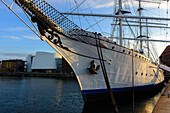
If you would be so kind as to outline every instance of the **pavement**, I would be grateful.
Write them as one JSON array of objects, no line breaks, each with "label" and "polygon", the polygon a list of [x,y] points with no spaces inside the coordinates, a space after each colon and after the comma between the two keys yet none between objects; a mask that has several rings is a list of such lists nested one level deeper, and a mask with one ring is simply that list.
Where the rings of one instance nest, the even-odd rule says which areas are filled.
[{"label": "pavement", "polygon": [[169,82],[168,82],[164,91],[160,97],[160,98],[157,103],[152,113],[170,113],[170,79]]}]

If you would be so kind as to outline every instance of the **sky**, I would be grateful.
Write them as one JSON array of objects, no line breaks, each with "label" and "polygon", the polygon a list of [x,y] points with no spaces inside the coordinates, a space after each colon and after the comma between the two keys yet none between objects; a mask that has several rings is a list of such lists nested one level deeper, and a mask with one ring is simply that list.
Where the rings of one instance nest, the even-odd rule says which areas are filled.
[{"label": "sky", "polygon": [[[35,54],[38,51],[55,52],[52,47],[49,46],[46,42],[42,41],[20,20],[0,1],[0,34],[0,62],[1,60],[12,59],[21,59],[25,60],[26,56],[31,54]],[[112,14],[114,10],[114,0],[45,0],[49,3],[59,11],[64,12],[69,12],[73,10],[76,6],[76,3],[79,4],[84,1],[84,3],[78,9],[73,12],[75,13],[79,12],[86,13],[109,14]],[[145,2],[145,7],[147,7],[147,10],[145,10],[146,14],[150,16],[150,15],[158,17],[169,17],[170,19],[169,11],[167,15],[167,6],[169,10],[170,9],[170,5],[165,2],[160,2],[163,4],[156,3],[152,4],[150,3],[146,4]],[[97,21],[99,21],[104,18],[83,17],[67,16],[78,25],[84,29],[88,28],[91,25]],[[110,35],[106,34],[111,32],[111,25],[110,25],[113,19],[111,18],[107,18],[98,25],[95,25],[93,28],[87,29],[91,31],[103,32],[103,35],[109,36]],[[160,29],[150,31],[154,34],[154,39],[169,39],[168,35],[164,35],[170,31],[170,29],[161,31]],[[136,3],[137,2],[131,3],[132,0],[124,0],[123,3],[123,8],[127,8],[134,10],[133,14],[132,15],[136,13],[134,9],[135,9],[133,5],[137,6]],[[24,14],[19,7],[15,4],[14,4],[12,8],[18,14],[30,25],[32,25],[30,23]],[[161,53],[167,45],[170,45],[170,43],[155,43],[159,56]],[[10,6],[13,0],[3,0]],[[155,7],[157,9],[161,9],[161,11],[155,11]],[[143,2],[142,7],[144,4]]]}]

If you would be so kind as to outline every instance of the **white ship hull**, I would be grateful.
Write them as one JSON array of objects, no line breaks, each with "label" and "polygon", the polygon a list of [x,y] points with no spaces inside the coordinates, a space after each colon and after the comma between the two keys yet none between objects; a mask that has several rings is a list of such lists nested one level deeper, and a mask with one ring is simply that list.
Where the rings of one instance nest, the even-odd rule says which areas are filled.
[{"label": "white ship hull", "polygon": [[[106,69],[111,88],[113,92],[120,92],[129,91],[133,89],[140,89],[151,88],[155,86],[157,86],[163,83],[164,81],[163,73],[161,69],[159,69],[157,65],[152,64],[148,58],[141,54],[133,51],[127,48],[122,47],[115,44],[107,43],[108,48],[102,48],[103,55],[105,62]],[[96,64],[96,65],[100,65],[100,60],[99,62],[98,56],[97,47],[93,45],[91,45],[74,40],[61,36],[62,41],[63,45],[69,48],[69,50],[64,49],[62,48],[58,45],[53,44],[52,42],[45,38],[46,41],[59,53],[65,58],[70,65],[74,71],[77,78],[85,101],[94,101],[90,99],[87,99],[86,95],[101,94],[107,93],[107,89],[104,77],[101,69],[97,71],[97,74],[93,74],[88,71],[88,67],[89,67],[91,61],[94,60]],[[133,85],[132,76],[134,76],[134,87]],[[97,99],[94,100],[98,100],[102,99],[101,97]],[[132,75],[132,67],[133,65],[133,70],[134,70]],[[132,60],[133,60],[133,64],[132,65]]]}]

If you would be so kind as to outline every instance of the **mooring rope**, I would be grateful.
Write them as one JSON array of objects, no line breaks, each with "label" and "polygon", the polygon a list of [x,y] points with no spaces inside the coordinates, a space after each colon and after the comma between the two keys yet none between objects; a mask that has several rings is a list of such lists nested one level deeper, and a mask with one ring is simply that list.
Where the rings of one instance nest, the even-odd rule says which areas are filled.
[{"label": "mooring rope", "polygon": [[[119,113],[118,107],[114,98],[110,85],[107,74],[104,62],[103,57],[102,49],[100,45],[100,39],[98,44],[98,39],[96,36],[96,44],[99,58],[102,70],[105,81],[108,91],[110,97],[112,102],[113,108],[114,106],[114,111],[117,113]],[[98,33],[95,33],[95,37],[97,34]],[[99,43],[99,47],[98,45]]]}]

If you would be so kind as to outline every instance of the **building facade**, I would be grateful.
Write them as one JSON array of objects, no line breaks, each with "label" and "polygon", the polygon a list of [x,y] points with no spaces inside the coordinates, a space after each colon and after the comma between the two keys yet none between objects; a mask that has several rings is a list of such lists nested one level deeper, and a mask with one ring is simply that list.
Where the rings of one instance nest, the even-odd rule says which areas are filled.
[{"label": "building facade", "polygon": [[62,58],[58,53],[54,53],[42,52],[36,52],[36,55],[29,55],[27,58],[27,72],[35,72],[48,73],[52,73],[61,72]]},{"label": "building facade", "polygon": [[24,72],[25,61],[21,60],[2,60],[1,71],[2,72]]},{"label": "building facade", "polygon": [[34,55],[28,55],[26,59],[26,72],[32,72],[31,65],[32,67],[33,58],[36,56]]},{"label": "building facade", "polygon": [[168,46],[167,46],[161,55],[160,58],[161,63],[169,67],[170,67],[170,45]]},{"label": "building facade", "polygon": [[1,73],[1,68],[2,62],[0,60],[0,71]]},{"label": "building facade", "polygon": [[73,71],[71,67],[64,58],[63,58],[57,53],[41,52],[36,52],[36,54],[34,55],[28,55],[26,59],[26,66],[27,64],[26,68],[27,72],[33,72],[50,73],[73,73]]}]

